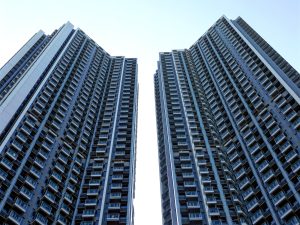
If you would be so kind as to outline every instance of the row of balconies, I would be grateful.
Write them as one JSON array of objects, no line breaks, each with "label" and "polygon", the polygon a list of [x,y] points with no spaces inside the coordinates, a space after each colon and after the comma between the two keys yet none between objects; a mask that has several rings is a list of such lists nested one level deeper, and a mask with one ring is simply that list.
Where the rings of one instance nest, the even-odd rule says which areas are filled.
[{"label": "row of balconies", "polygon": [[[259,216],[255,215],[258,216],[253,219],[255,220],[260,216],[258,215]],[[269,172],[266,177],[268,178]],[[262,169],[264,169],[263,167]],[[257,149],[257,148],[256,147],[256,149]],[[255,150],[255,149],[254,148],[254,150]]]}]

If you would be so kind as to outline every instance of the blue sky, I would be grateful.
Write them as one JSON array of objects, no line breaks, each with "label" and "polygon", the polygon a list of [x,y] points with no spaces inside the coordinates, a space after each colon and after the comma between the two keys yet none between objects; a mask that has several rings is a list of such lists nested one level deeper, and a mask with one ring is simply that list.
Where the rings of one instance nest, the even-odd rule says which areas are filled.
[{"label": "blue sky", "polygon": [[300,72],[300,1],[296,0],[181,0],[87,0],[25,0],[0,0],[0,24],[1,30],[0,53],[0,67],[36,32],[40,29],[44,30],[48,34],[67,21],[71,21],[75,26],[80,28],[108,52],[112,55],[122,55],[138,58],[140,91],[139,96],[139,113],[138,132],[137,175],[135,206],[136,224],[161,224],[159,183],[154,101],[153,84],[153,75],[155,71],[159,52],[190,47],[220,16],[225,15],[230,19],[234,19],[238,16],[242,17],[276,50]]},{"label": "blue sky", "polygon": [[207,1],[195,0],[112,0],[108,1],[100,0],[54,0],[50,1],[28,0],[24,1],[9,0],[0,0],[0,19],[1,33],[7,37],[1,37],[0,54],[0,64],[2,65],[18,48],[23,43],[37,30],[42,29],[48,33],[69,20],[76,26],[82,29],[109,52],[139,57],[141,63],[144,56],[154,56],[153,65],[159,51],[166,51],[175,48],[185,48],[189,46],[199,37],[223,14],[232,19],[240,15],[264,37],[281,54],[299,70],[300,49],[298,42],[300,38],[300,1],[296,0],[214,0]]}]

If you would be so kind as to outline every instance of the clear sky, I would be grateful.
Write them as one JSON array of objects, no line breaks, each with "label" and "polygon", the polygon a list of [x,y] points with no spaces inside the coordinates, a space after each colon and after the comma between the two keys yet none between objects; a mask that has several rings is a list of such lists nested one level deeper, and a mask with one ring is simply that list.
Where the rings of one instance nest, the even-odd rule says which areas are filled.
[{"label": "clear sky", "polygon": [[225,15],[230,19],[234,19],[238,16],[242,17],[298,71],[300,71],[300,0],[181,0],[62,0],[0,0],[0,26],[1,30],[0,43],[0,68],[4,65],[15,52],[36,32],[40,29],[44,30],[48,34],[68,21],[80,28],[108,52],[112,55],[124,55],[128,57],[137,57],[139,66],[139,110],[138,133],[137,166],[137,176],[135,202],[135,225],[161,225],[159,174],[156,134],[153,77],[156,67],[159,51],[188,48],[221,16]]}]

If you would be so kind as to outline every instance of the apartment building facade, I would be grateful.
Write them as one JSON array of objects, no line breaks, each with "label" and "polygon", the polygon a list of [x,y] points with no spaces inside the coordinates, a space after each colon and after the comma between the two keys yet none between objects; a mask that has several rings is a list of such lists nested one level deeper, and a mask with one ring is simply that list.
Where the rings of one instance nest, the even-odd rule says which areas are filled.
[{"label": "apartment building facade", "polygon": [[188,49],[160,53],[157,70],[154,77],[161,190],[163,224],[300,224],[300,75],[257,33],[240,16],[235,20],[230,20],[223,16],[202,36]]},{"label": "apartment building facade", "polygon": [[133,224],[133,206],[135,174],[138,84],[137,77],[137,59],[111,56],[81,30],[75,28],[68,22],[48,36],[39,30],[0,70],[0,222],[6,224],[80,224],[84,225],[107,224]]}]

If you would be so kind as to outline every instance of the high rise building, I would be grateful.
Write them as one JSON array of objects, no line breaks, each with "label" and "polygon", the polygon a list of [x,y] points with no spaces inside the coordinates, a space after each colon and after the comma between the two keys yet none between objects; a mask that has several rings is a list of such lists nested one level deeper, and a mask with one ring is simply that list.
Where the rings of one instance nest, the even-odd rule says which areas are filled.
[{"label": "high rise building", "polygon": [[137,78],[137,60],[133,58],[115,57],[109,55],[80,29],[76,29],[68,22],[50,35],[46,35],[41,31],[36,34],[0,69],[0,224],[82,224],[86,225],[111,224],[133,224],[133,207],[135,172],[135,165],[138,87]]},{"label": "high rise building", "polygon": [[230,20],[223,16],[202,36],[188,49],[160,53],[157,71],[154,76],[161,188],[163,224],[299,224],[300,218],[300,75],[260,36],[240,17],[235,20]]}]

